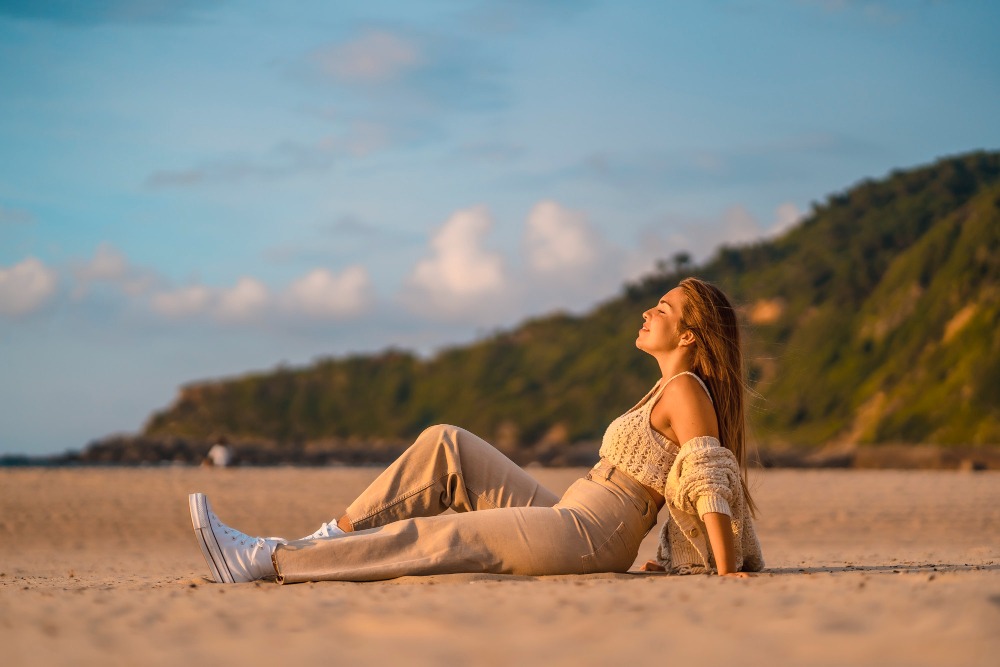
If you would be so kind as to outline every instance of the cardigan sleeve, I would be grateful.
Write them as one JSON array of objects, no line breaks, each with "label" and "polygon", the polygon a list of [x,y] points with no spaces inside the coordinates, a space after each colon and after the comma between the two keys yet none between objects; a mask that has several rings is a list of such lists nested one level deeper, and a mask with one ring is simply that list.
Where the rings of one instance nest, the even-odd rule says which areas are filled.
[{"label": "cardigan sleeve", "polygon": [[682,446],[670,470],[664,492],[671,518],[661,529],[657,561],[669,571],[680,574],[715,570],[714,556],[706,534],[703,518],[707,512],[726,513],[732,520],[737,570],[762,570],[763,562],[759,545],[747,507],[742,484],[742,475],[736,457],[715,438],[704,436],[691,439]]},{"label": "cardigan sleeve", "polygon": [[733,453],[722,446],[715,437],[703,436],[688,441],[681,449],[668,477],[666,496],[674,507],[686,513],[701,517],[710,512],[716,512],[732,516],[732,505],[741,483],[739,466]]}]

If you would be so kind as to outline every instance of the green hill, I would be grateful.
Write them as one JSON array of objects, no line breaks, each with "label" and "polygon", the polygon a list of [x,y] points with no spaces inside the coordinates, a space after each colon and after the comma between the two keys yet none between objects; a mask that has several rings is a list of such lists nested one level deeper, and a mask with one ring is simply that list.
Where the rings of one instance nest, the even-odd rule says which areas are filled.
[{"label": "green hill", "polygon": [[503,448],[599,439],[606,425],[641,396],[657,377],[655,363],[632,346],[642,311],[689,273],[716,282],[739,303],[748,328],[747,353],[751,382],[757,394],[750,417],[761,444],[813,446],[832,442],[973,444],[1000,443],[1000,174],[1000,153],[976,152],[860,184],[817,205],[807,220],[777,239],[740,247],[725,247],[701,267],[685,267],[681,256],[583,317],[555,315],[539,318],[471,345],[448,349],[425,361],[403,351],[316,361],[313,365],[185,386],[173,405],[150,418],[145,436],[203,439],[218,434],[294,448],[313,441],[408,439],[435,422],[455,422],[496,441]]}]

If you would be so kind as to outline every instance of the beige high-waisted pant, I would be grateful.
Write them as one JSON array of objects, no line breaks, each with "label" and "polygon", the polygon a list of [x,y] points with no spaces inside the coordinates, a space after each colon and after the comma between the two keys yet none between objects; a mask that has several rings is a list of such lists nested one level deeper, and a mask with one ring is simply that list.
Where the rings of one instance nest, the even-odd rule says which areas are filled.
[{"label": "beige high-waisted pant", "polygon": [[[284,583],[325,580],[370,581],[404,576],[456,573],[501,573],[533,575],[626,571],[635,560],[640,542],[656,521],[657,505],[641,485],[603,460],[584,478],[573,483],[560,500],[488,443],[469,432],[451,425],[430,427],[347,508],[346,514],[356,531],[340,538],[293,541],[277,547],[273,557],[279,580]],[[458,513],[439,515],[450,507]]]}]

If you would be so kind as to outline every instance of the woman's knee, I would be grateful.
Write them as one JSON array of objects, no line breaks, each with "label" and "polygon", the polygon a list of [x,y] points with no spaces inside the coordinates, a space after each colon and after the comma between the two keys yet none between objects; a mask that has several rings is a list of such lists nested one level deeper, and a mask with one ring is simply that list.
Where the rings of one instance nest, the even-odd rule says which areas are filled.
[{"label": "woman's knee", "polygon": [[468,430],[449,424],[436,424],[425,429],[414,444],[422,447],[434,449],[444,449],[452,452],[456,455],[461,456],[460,451],[467,455],[476,452],[483,452],[487,450],[495,450],[492,445]]},{"label": "woman's knee", "polygon": [[453,451],[457,453],[459,446],[459,428],[449,424],[437,424],[426,428],[414,442],[410,449],[428,452],[432,451],[445,450]]},{"label": "woman's knee", "polygon": [[436,424],[425,428],[418,438],[419,441],[438,441],[449,437],[454,438],[455,434],[459,431],[458,427],[448,424]]}]

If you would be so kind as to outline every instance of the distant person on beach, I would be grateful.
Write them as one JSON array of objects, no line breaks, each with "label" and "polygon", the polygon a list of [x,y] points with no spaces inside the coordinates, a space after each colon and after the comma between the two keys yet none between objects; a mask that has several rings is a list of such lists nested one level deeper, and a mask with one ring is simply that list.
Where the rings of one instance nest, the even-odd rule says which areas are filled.
[{"label": "distant person on beach", "polygon": [[232,454],[225,437],[220,437],[210,449],[202,463],[203,466],[214,467],[228,467],[232,459]]},{"label": "distant person on beach", "polygon": [[456,573],[497,573],[543,575],[628,571],[664,503],[670,509],[661,530],[656,560],[645,564],[642,570],[743,576],[764,566],[751,515],[755,508],[746,483],[745,391],[739,323],[730,301],[716,286],[688,277],[644,313],[635,346],[656,358],[662,376],[636,406],[610,423],[602,441],[599,464],[558,498],[487,442],[458,427],[443,424],[429,428],[355,500],[337,520],[323,524],[315,533],[299,540],[248,536],[220,522],[203,493],[190,494],[189,505],[194,531],[215,582],[230,583],[272,578],[284,583],[322,580],[371,581],[405,576]]}]

